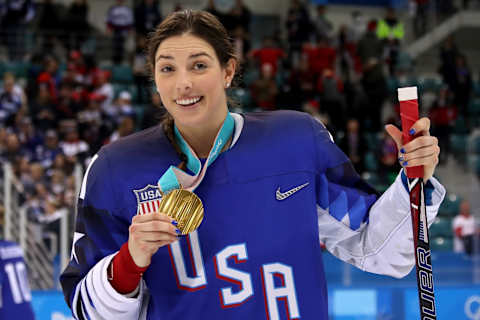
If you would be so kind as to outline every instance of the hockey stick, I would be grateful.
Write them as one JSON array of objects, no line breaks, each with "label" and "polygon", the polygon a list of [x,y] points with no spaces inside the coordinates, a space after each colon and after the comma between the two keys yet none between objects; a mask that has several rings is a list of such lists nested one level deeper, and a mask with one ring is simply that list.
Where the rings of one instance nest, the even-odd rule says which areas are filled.
[{"label": "hockey stick", "polygon": [[[406,167],[410,197],[411,213],[413,233],[416,270],[418,292],[419,296],[420,320],[436,320],[436,312],[431,258],[425,200],[423,174],[423,166]],[[414,138],[408,132],[413,125],[419,118],[417,87],[398,88],[398,97],[400,104],[400,109],[402,125],[402,141],[405,145]]]}]

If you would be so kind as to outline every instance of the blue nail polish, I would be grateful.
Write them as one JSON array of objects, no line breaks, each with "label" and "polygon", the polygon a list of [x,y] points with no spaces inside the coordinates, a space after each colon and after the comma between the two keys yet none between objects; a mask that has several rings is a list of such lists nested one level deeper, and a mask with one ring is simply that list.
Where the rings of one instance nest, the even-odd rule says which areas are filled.
[{"label": "blue nail polish", "polygon": [[172,223],[172,225],[177,226],[178,224],[178,222],[174,220],[170,223]]},{"label": "blue nail polish", "polygon": [[401,153],[405,153],[405,149],[403,148],[401,148],[400,151]]},{"label": "blue nail polish", "polygon": [[401,162],[404,160],[403,156],[401,156],[397,159]]},{"label": "blue nail polish", "polygon": [[409,134],[412,135],[414,135],[416,131],[414,130],[416,129],[412,128],[409,130]]},{"label": "blue nail polish", "polygon": [[182,232],[178,229],[174,230],[176,231],[176,233],[180,235]]},{"label": "blue nail polish", "polygon": [[403,166],[407,166],[408,165],[408,161],[404,161],[406,162],[403,162]]}]

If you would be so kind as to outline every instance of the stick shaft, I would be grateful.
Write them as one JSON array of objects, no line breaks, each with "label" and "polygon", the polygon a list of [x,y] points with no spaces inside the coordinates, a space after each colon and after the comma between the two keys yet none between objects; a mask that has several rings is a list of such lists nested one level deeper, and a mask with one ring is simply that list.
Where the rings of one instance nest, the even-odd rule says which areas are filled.
[{"label": "stick shaft", "polygon": [[429,242],[428,225],[426,213],[426,208],[424,192],[424,184],[422,178],[408,179],[409,184],[411,211],[414,245],[416,269],[417,283],[418,289],[421,320],[436,320],[436,314],[434,290],[433,277],[431,259],[431,254]]}]

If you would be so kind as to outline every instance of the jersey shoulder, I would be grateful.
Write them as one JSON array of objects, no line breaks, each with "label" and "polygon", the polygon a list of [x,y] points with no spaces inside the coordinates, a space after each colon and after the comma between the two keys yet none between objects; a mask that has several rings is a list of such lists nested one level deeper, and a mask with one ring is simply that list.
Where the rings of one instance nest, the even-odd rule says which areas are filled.
[{"label": "jersey shoulder", "polygon": [[24,254],[23,250],[20,246],[20,245],[15,242],[8,241],[4,240],[0,240],[0,262],[3,262],[11,260],[19,260],[17,259],[23,260],[24,256]]}]

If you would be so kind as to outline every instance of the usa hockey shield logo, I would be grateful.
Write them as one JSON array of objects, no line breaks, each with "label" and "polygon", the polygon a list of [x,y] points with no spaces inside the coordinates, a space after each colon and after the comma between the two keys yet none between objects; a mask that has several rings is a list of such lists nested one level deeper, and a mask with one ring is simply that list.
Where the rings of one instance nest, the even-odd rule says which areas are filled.
[{"label": "usa hockey shield logo", "polygon": [[158,212],[158,207],[159,209],[160,203],[161,195],[159,187],[150,184],[139,190],[133,190],[137,199],[137,214],[141,215],[153,212]]}]

